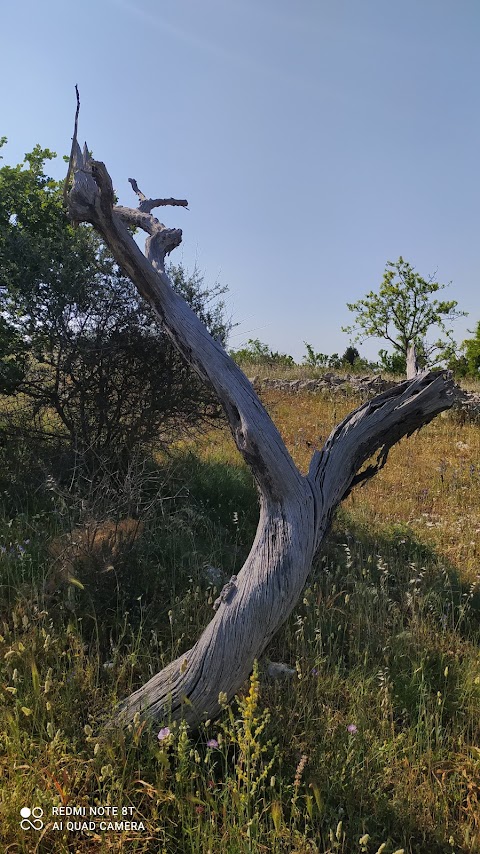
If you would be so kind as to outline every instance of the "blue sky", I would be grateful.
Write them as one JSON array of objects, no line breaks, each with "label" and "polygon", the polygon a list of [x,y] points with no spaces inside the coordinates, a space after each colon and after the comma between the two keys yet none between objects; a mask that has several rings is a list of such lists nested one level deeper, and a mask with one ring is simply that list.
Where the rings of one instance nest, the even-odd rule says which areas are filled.
[{"label": "blue sky", "polygon": [[[132,176],[147,195],[187,197],[191,211],[175,208],[161,210],[162,221],[183,228],[184,244],[171,258],[191,268],[196,261],[208,280],[229,284],[229,308],[239,326],[231,339],[232,347],[256,337],[299,358],[306,340],[321,352],[343,351],[350,341],[340,328],[352,320],[346,306],[380,284],[385,263],[402,255],[425,277],[437,271],[438,281],[453,282],[446,294],[471,314],[454,325],[456,339],[461,340],[480,318],[479,282],[480,272],[480,112],[478,102],[480,75],[480,5],[477,0],[295,0],[85,0],[80,5],[61,0],[27,1],[3,4],[0,35],[1,97],[0,133],[9,138],[4,161],[16,162],[38,142],[62,154],[69,151],[75,105],[73,84],[78,83],[81,97],[80,134],[109,169],[122,204],[136,204],[127,179]],[[374,357],[381,342],[365,343],[361,353]],[[65,172],[61,161],[51,169],[58,178]]]}]

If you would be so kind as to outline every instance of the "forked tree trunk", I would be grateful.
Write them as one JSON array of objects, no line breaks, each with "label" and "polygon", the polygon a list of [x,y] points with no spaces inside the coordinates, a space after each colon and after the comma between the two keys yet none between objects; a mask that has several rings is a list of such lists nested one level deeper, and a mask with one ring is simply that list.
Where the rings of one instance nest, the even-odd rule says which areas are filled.
[{"label": "forked tree trunk", "polygon": [[[203,379],[212,384],[223,406],[237,447],[254,475],[260,497],[260,516],[255,540],[243,568],[220,595],[218,609],[194,647],[167,666],[122,703],[116,719],[127,723],[137,711],[160,720],[184,717],[191,725],[219,713],[219,693],[231,699],[251,672],[253,664],[295,606],[330,523],[335,508],[355,485],[370,478],[384,465],[390,447],[452,405],[452,383],[447,374],[426,372],[362,405],[334,429],[321,451],[314,452],[307,477],[302,475],[295,466],[279,434],[247,378],[172,287],[164,268],[165,255],[181,243],[181,230],[165,228],[150,212],[161,204],[187,204],[183,201],[146,199],[131,179],[133,188],[140,198],[139,209],[115,207],[111,181],[104,164],[89,159],[86,146],[82,154],[74,134],[73,150],[74,178],[68,197],[69,213],[74,222],[88,221],[99,231],[121,268],[129,276],[157,314],[174,344]],[[145,256],[132,237],[125,224],[138,226],[148,233]],[[375,453],[377,460],[361,472],[362,466]]]}]

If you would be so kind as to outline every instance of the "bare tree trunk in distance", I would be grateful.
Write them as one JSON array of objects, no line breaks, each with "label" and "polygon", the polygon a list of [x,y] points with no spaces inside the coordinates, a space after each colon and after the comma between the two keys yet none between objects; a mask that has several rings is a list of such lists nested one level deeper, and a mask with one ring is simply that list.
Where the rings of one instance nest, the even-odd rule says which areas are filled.
[{"label": "bare tree trunk in distance", "polygon": [[[69,214],[73,222],[90,222],[101,235],[124,273],[128,275],[159,317],[170,339],[200,377],[212,385],[224,408],[236,446],[253,473],[259,495],[259,522],[253,545],[244,566],[219,597],[219,607],[194,646],[129,696],[116,711],[116,721],[124,725],[138,712],[157,721],[184,718],[192,726],[220,712],[219,693],[231,699],[249,676],[255,661],[294,608],[330,524],[335,508],[354,486],[373,476],[385,464],[390,447],[452,405],[452,381],[447,373],[427,371],[360,406],[334,429],[322,449],[313,454],[307,476],[302,475],[294,464],[279,433],[245,375],[172,287],[164,266],[165,255],[181,243],[181,230],[166,228],[150,212],[162,204],[187,205],[186,201],[147,199],[131,178],[132,187],[141,200],[137,210],[114,205],[112,182],[103,163],[89,159],[87,145],[81,152],[74,133],[72,152],[73,184],[67,195]],[[132,224],[148,233],[144,255],[126,227]],[[375,454],[376,460],[362,470],[362,466]]]},{"label": "bare tree trunk in distance", "polygon": [[413,342],[408,345],[407,349],[406,362],[406,371],[407,379],[410,380],[414,378],[418,373],[418,363],[417,359],[416,346],[414,342]]}]

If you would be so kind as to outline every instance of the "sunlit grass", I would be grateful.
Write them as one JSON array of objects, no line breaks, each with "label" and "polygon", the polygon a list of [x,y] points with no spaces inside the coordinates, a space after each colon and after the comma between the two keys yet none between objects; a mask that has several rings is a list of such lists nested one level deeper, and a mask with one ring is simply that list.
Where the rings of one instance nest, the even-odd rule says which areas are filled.
[{"label": "sunlit grass", "polygon": [[[3,518],[0,522],[0,685],[1,850],[12,852],[199,852],[300,852],[361,852],[389,854],[401,850],[413,854],[480,851],[480,606],[478,586],[480,429],[447,415],[393,449],[384,471],[345,502],[298,606],[237,698],[218,718],[193,733],[165,718],[153,726],[137,720],[126,732],[106,726],[116,702],[191,645],[211,617],[219,583],[209,575],[209,567],[223,569],[227,577],[240,568],[254,535],[257,512],[252,479],[238,458],[228,431],[217,430],[194,445],[195,456],[185,447],[163,467],[161,496],[135,542],[113,557],[111,571],[90,552],[71,560],[82,589],[60,575],[49,545],[69,527],[72,514],[55,490],[37,491],[31,512],[22,512],[19,503],[33,471],[20,460],[12,465],[18,498],[7,496],[8,483],[2,483]],[[313,450],[356,402],[353,398],[303,394],[294,396],[271,390],[264,397],[297,463],[305,470]],[[51,807],[113,805],[128,808],[145,829],[113,832],[52,830]],[[41,806],[49,820],[41,834],[19,829],[21,806]],[[272,680],[267,673],[267,658],[290,665],[295,674]]]},{"label": "sunlit grass", "polygon": [[[467,580],[473,580],[480,569],[480,431],[478,423],[462,423],[458,416],[446,413],[392,449],[385,468],[365,486],[352,494],[345,504],[354,519],[367,526],[398,527],[405,525],[454,565]],[[333,427],[362,402],[358,397],[327,393],[319,394],[305,393],[295,394],[268,388],[262,396],[293,458],[302,471],[306,472],[314,449],[322,446]],[[242,464],[227,429],[205,438],[201,453],[206,459]]]}]

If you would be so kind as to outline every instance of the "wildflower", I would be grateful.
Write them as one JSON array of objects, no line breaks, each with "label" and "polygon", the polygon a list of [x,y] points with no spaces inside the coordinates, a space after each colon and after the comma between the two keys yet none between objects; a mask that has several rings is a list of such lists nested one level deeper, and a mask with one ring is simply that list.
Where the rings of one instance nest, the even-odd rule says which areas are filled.
[{"label": "wildflower", "polygon": [[294,788],[298,789],[301,783],[301,779],[306,765],[308,760],[307,754],[302,754],[302,755],[296,769],[294,781]]},{"label": "wildflower", "polygon": [[317,667],[314,667],[311,671],[311,676],[315,677],[319,675],[319,671]]},{"label": "wildflower", "polygon": [[214,748],[218,748],[219,745],[217,740],[213,738],[207,741],[207,747],[214,749]]},{"label": "wildflower", "polygon": [[162,741],[166,739],[171,733],[171,731],[169,727],[162,727],[158,733],[157,737],[159,741]]},{"label": "wildflower", "polygon": [[356,725],[352,723],[347,726],[347,731],[351,734],[353,734],[357,733],[358,729]]}]

